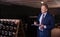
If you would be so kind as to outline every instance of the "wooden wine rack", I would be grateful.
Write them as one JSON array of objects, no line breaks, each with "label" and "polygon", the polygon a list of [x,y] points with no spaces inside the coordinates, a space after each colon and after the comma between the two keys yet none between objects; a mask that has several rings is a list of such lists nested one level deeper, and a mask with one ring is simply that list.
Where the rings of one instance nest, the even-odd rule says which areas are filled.
[{"label": "wooden wine rack", "polygon": [[19,19],[0,19],[0,37],[18,37],[18,32],[20,21]]}]

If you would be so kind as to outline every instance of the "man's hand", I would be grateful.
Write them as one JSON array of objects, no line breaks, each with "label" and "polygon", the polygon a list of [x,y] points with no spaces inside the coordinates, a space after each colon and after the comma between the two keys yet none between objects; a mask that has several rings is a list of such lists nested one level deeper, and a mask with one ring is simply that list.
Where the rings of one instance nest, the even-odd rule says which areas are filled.
[{"label": "man's hand", "polygon": [[44,27],[43,23],[42,25],[39,26],[41,30],[42,29],[44,28]]},{"label": "man's hand", "polygon": [[34,21],[34,25],[37,26],[38,26],[36,21]]}]

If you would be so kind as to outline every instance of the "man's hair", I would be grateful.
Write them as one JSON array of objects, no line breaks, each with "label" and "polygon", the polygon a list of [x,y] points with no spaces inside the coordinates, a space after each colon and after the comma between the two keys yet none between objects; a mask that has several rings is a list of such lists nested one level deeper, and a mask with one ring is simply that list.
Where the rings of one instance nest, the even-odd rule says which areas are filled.
[{"label": "man's hair", "polygon": [[41,6],[45,6],[48,10],[48,5],[46,4],[41,4]]}]

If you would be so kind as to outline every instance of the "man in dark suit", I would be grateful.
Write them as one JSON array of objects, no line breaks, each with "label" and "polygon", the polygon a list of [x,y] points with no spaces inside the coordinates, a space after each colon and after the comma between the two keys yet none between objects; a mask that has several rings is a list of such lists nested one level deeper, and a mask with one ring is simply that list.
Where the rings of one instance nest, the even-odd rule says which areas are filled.
[{"label": "man in dark suit", "polygon": [[42,4],[41,7],[41,12],[38,17],[38,20],[39,24],[37,25],[37,23],[35,22],[33,23],[38,26],[37,32],[37,37],[51,37],[51,30],[54,26],[54,19],[52,15],[48,13],[48,5],[46,4]]}]

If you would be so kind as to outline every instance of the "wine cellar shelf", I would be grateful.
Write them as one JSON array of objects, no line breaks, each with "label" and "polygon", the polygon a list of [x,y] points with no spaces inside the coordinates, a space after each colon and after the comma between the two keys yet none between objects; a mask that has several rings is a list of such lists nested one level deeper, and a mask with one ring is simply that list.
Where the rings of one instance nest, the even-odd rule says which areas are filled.
[{"label": "wine cellar shelf", "polygon": [[18,32],[20,21],[19,19],[0,19],[0,37],[18,37]]}]

